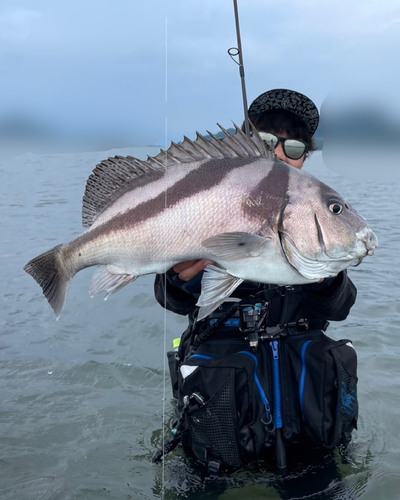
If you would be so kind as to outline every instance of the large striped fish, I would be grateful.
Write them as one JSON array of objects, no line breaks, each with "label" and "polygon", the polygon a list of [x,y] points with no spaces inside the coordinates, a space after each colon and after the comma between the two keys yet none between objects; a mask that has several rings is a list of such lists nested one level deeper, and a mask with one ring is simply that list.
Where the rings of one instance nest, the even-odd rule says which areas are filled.
[{"label": "large striped fish", "polygon": [[83,203],[83,225],[89,229],[70,243],[59,245],[30,261],[24,268],[40,285],[56,316],[60,315],[71,279],[78,271],[91,266],[98,266],[90,286],[91,297],[104,292],[109,296],[142,275],[164,272],[178,263],[194,259],[208,259],[215,262],[204,274],[199,302],[200,310],[199,318],[203,318],[222,303],[243,280],[289,285],[315,282],[335,275],[350,265],[356,265],[367,255],[372,255],[377,247],[377,239],[363,218],[335,191],[309,174],[279,161],[267,149],[255,129],[251,138],[246,137],[237,126],[233,136],[221,127],[227,136],[220,140],[213,135],[210,141],[198,134],[195,143],[187,138],[179,145],[173,143],[169,149],[144,162],[130,156],[110,158],[97,165],[87,182]]}]

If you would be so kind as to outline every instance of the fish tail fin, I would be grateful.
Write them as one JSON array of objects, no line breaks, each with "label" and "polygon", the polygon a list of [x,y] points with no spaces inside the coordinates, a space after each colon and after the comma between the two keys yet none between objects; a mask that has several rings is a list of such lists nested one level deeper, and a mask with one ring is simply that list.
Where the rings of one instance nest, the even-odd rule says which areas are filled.
[{"label": "fish tail fin", "polygon": [[34,278],[41,287],[44,294],[55,313],[58,320],[64,304],[66,295],[73,275],[65,276],[65,269],[61,264],[61,248],[64,245],[57,245],[56,247],[36,257],[25,265],[24,270]]}]

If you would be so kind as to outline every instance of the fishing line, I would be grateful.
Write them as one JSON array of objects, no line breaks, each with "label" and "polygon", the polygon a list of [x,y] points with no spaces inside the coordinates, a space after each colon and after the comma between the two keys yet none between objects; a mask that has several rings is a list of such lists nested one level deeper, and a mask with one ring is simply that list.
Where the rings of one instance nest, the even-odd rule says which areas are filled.
[{"label": "fishing line", "polygon": [[[167,297],[166,254],[167,249],[166,246],[166,240],[165,239],[164,250],[164,309],[164,319],[163,342],[163,392],[162,415],[162,449],[165,450],[165,427],[166,405],[166,379],[167,375],[166,368],[167,348],[166,344],[167,340],[167,318],[166,301]],[[165,122],[165,146],[164,148],[166,152],[164,163],[164,168],[167,169],[168,157],[168,147],[167,143],[168,135],[168,119],[167,112],[168,90],[168,46],[167,42],[168,28],[168,19],[166,16],[165,21],[165,101],[166,105]],[[164,500],[165,488],[165,461],[163,458],[162,463],[162,477],[161,496]],[[168,188],[166,186],[164,193],[164,208],[167,209],[167,192]]]},{"label": "fishing line", "polygon": [[[246,92],[244,68],[240,33],[239,18],[237,0],[233,0],[234,6],[235,17],[238,48],[229,48],[228,52],[231,58],[238,64],[241,81],[244,112],[244,116],[245,132],[248,137],[250,136],[250,129],[248,115],[247,97]],[[167,368],[166,364],[167,354],[167,312],[166,308],[167,298],[167,275],[166,277],[167,248],[165,240],[164,249],[164,315],[163,348],[163,373],[162,424],[162,449],[165,450],[166,398],[166,390]],[[166,16],[165,21],[165,102],[166,106],[165,121],[165,145],[164,168],[168,169],[168,118],[167,114],[168,94],[168,20]],[[165,490],[165,461],[163,457],[162,462],[162,474],[161,497],[164,500]],[[164,193],[164,208],[167,209],[168,203],[168,188],[166,187]],[[237,55],[239,61],[234,60]]]},{"label": "fishing line", "polygon": [[[167,280],[166,271],[167,253],[166,240],[164,246],[164,288],[163,292],[164,298],[164,320],[163,343],[163,373],[162,424],[162,449],[165,450],[166,398],[166,390],[167,368],[166,364],[167,354],[167,312],[166,308],[167,298]],[[237,0],[233,0],[235,16],[237,37],[238,48],[230,48],[228,52],[231,58],[238,64],[241,81],[244,112],[245,133],[249,137],[250,131],[248,115],[244,68],[240,33],[239,18]],[[168,118],[167,114],[168,94],[168,19],[166,16],[165,21],[165,102],[166,106],[165,121],[165,145],[164,149],[166,153],[164,157],[164,168],[168,169]],[[164,499],[165,491],[165,461],[163,457],[162,462],[162,473],[161,498]],[[168,188],[166,187],[164,193],[164,208],[167,209],[168,203]],[[238,56],[239,62],[235,61],[234,56]]]}]

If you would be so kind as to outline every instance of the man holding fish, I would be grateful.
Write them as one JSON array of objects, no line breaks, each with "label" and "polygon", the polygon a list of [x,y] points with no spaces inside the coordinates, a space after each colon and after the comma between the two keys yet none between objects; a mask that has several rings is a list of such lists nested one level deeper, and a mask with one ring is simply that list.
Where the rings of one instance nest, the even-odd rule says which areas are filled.
[{"label": "man holding fish", "polygon": [[[265,393],[275,406],[279,397],[280,415],[270,409],[264,422],[270,422],[266,432],[253,425],[252,434],[259,433],[265,446],[230,444],[236,440],[235,431],[227,432],[225,426],[217,425],[217,432],[209,429],[208,425],[213,426],[213,419],[206,416],[203,407],[218,417],[222,410],[211,402],[218,399],[218,390],[206,388],[206,383],[212,387],[222,371],[215,359],[238,353],[239,349],[227,351],[226,343],[245,340],[251,347],[258,362],[274,364],[279,350],[283,354],[285,349],[296,351],[296,347],[282,345],[278,340],[288,335],[302,335],[317,332],[314,336],[325,349],[327,339],[322,332],[326,330],[329,320],[339,321],[346,318],[356,299],[356,288],[343,269],[335,277],[323,278],[314,283],[285,287],[244,280],[225,301],[209,315],[198,320],[202,278],[207,267],[215,264],[205,258],[178,263],[165,274],[158,274],[155,283],[156,298],[161,305],[178,314],[189,315],[190,326],[183,335],[179,353],[169,352],[169,361],[174,394],[178,399],[178,417],[175,424],[182,435],[195,455],[212,470],[225,465],[237,467],[267,455],[274,441],[267,434],[275,434],[275,459],[280,470],[287,468],[285,446],[295,442],[304,442],[311,446],[322,445],[331,449],[340,444],[347,444],[357,420],[357,403],[355,389],[348,418],[341,426],[332,422],[331,428],[324,435],[318,431],[313,435],[312,420],[318,427],[326,416],[312,417],[308,423],[302,409],[305,423],[295,424],[284,422],[286,418],[295,419],[300,411],[293,402],[285,403],[291,408],[285,412],[283,400],[291,397],[290,391],[298,391],[299,379],[293,372],[302,354],[280,358],[275,376],[262,375],[266,386],[266,379],[271,378],[270,386],[278,385],[281,394],[274,394],[274,388],[266,388]],[[269,150],[274,151],[277,159],[298,169],[302,168],[309,153],[315,150],[313,139],[319,120],[318,110],[312,101],[300,93],[284,89],[275,89],[262,94],[249,106],[249,118]],[[354,387],[356,383],[356,358],[351,343],[341,348],[354,354],[344,369],[349,371]],[[336,393],[331,401],[311,401],[307,404],[332,404],[335,410],[342,404]],[[247,411],[237,401],[226,405],[223,411]],[[329,208],[334,213],[345,209],[333,196]],[[225,421],[226,426],[239,427],[238,434],[246,435],[239,425],[246,426],[248,422],[239,424],[235,416],[232,422]],[[259,343],[274,344],[271,356],[259,349]],[[184,387],[196,371],[197,379],[188,391]],[[234,399],[248,396],[230,386]],[[323,246],[324,230],[318,229],[319,244]],[[304,391],[305,360],[303,351],[303,366],[301,370]],[[325,377],[324,373],[314,370],[313,377]],[[290,381],[277,380],[285,372]],[[177,442],[176,433],[171,439],[171,448]],[[336,374],[329,382],[335,384],[339,380]],[[314,218],[317,225],[319,215],[317,210]],[[289,385],[283,392],[280,386]],[[307,232],[305,239],[313,237]],[[259,372],[268,371],[265,366]]]},{"label": "man holding fish", "polygon": [[356,360],[350,341],[333,341],[324,335],[329,320],[346,319],[357,293],[345,270],[350,266],[357,265],[377,248],[377,239],[365,220],[335,191],[301,169],[308,153],[314,149],[312,138],[319,120],[317,108],[306,96],[289,90],[279,89],[263,94],[250,105],[249,116],[253,123],[252,136],[248,137],[236,126],[236,132],[219,139],[211,134],[211,141],[198,133],[195,142],[187,138],[145,162],[130,156],[110,158],[98,164],[88,179],[83,200],[82,221],[87,230],[73,241],[55,247],[31,260],[24,268],[38,283],[56,315],[60,316],[71,280],[76,273],[88,267],[97,266],[89,288],[92,297],[105,292],[107,297],[145,274],[156,273],[156,298],[165,307],[179,314],[189,315],[190,326],[183,335],[179,352],[169,356],[174,395],[178,398],[178,416],[172,437],[158,458],[182,440],[211,471],[224,467],[239,467],[273,455],[280,470],[286,469],[285,449],[293,443],[301,442],[330,449],[348,443],[357,419]]}]

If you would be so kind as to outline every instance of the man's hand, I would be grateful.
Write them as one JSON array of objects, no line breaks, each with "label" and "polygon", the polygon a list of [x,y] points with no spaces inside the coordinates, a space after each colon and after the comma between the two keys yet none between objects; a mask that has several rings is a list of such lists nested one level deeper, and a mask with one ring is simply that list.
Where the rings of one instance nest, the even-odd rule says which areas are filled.
[{"label": "man's hand", "polygon": [[209,260],[203,259],[199,260],[193,260],[185,262],[180,263],[174,266],[173,269],[178,275],[179,278],[184,281],[189,281],[200,272],[204,270],[207,266],[215,262]]}]

